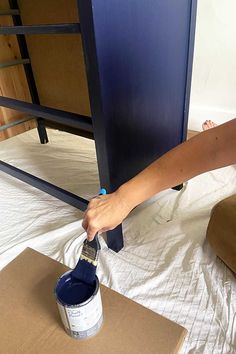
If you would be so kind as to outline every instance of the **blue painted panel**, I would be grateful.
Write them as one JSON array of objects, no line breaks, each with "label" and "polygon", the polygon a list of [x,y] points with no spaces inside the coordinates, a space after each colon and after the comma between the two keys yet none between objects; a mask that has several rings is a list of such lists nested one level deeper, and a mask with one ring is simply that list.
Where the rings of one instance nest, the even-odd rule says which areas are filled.
[{"label": "blue painted panel", "polygon": [[92,0],[92,6],[96,47],[100,82],[103,115],[94,119],[100,119],[105,133],[111,183],[114,189],[138,172],[159,156],[183,141],[184,113],[187,77],[192,0],[182,0]]},{"label": "blue painted panel", "polygon": [[[179,143],[184,139],[186,132],[191,74],[196,8],[196,0],[78,0],[81,30],[87,73],[90,101],[100,180],[100,184],[106,188],[109,194],[123,183],[135,175],[154,160]],[[123,246],[122,230],[121,225],[107,233],[108,246],[118,252]]]}]

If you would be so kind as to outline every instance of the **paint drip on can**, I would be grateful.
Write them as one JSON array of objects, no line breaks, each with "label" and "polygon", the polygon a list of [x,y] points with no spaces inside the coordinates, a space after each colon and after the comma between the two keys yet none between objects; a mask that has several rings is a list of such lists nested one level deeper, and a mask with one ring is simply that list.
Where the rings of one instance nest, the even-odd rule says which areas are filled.
[{"label": "paint drip on can", "polygon": [[66,331],[71,337],[78,339],[83,339],[96,335],[102,325],[103,319],[102,304],[99,283],[97,276],[93,285],[89,285],[74,279],[72,275],[71,276],[72,271],[68,271],[59,278],[54,291],[57,303],[62,321]]}]

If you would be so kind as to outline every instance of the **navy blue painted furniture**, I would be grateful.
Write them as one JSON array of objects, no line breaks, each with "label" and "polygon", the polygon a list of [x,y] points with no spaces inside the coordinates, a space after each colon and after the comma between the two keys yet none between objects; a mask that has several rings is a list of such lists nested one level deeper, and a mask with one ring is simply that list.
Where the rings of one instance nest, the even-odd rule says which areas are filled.
[{"label": "navy blue painted furniture", "polygon": [[[80,23],[86,62],[92,112],[94,132],[101,183],[109,192],[114,190],[124,182],[131,178],[154,160],[184,140],[186,136],[191,77],[196,13],[196,0],[93,0],[89,1],[79,0]],[[108,241],[112,248],[119,249],[122,245],[122,241],[119,236],[120,229],[109,235]]]},{"label": "navy blue painted furniture", "polygon": [[[73,132],[93,136],[95,140],[101,186],[112,192],[124,182],[131,178],[154,160],[184,140],[186,136],[192,65],[197,0],[77,0],[80,20],[80,24],[66,24],[35,26],[21,26],[18,13],[14,15],[14,27],[0,27],[0,34],[18,34],[22,53],[28,56],[26,44],[22,36],[26,34],[49,33],[76,33],[82,36],[92,116],[92,123],[87,122],[84,116],[41,106],[39,100],[33,100],[33,104],[22,102],[0,96],[0,105],[27,112],[41,118],[37,121],[41,124],[41,142],[48,142],[42,125],[50,122],[55,126]],[[0,161],[0,169],[80,209],[85,210],[88,202],[83,199]],[[123,246],[122,225],[107,233],[108,246],[118,252]],[[24,66],[29,72],[28,79],[35,97],[37,92],[28,61]],[[17,12],[17,0],[10,0],[11,7]]]}]

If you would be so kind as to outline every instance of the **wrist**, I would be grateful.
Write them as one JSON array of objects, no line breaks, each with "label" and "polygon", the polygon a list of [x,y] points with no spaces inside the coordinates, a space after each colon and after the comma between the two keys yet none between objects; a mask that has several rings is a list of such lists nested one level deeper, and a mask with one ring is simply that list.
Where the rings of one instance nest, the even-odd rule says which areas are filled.
[{"label": "wrist", "polygon": [[128,211],[128,213],[133,209],[139,204],[136,200],[134,190],[131,185],[128,184],[130,183],[126,183],[122,185],[121,185],[116,192],[119,198],[125,207]]}]

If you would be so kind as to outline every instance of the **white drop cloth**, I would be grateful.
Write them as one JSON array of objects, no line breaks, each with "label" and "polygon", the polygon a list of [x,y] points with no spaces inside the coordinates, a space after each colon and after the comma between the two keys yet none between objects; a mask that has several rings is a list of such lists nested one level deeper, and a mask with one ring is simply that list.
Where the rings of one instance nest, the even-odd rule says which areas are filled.
[{"label": "white drop cloth", "polygon": [[[125,247],[117,254],[107,248],[104,240],[100,237],[102,248],[98,270],[98,275],[102,283],[185,327],[189,332],[181,353],[217,354],[236,353],[236,279],[230,270],[217,258],[205,239],[206,228],[212,206],[218,201],[236,192],[236,167],[232,166],[201,175],[186,183],[183,190],[179,192],[171,190],[163,192],[145,204],[135,209],[124,223]],[[84,238],[81,222],[82,213],[74,208],[1,172],[0,173],[0,268],[2,268],[28,246],[73,268],[78,259],[81,244]],[[97,194],[99,187],[94,142],[89,140],[62,132],[49,130],[50,143],[46,145],[39,145],[36,129],[0,143],[0,159],[88,199]]]}]

